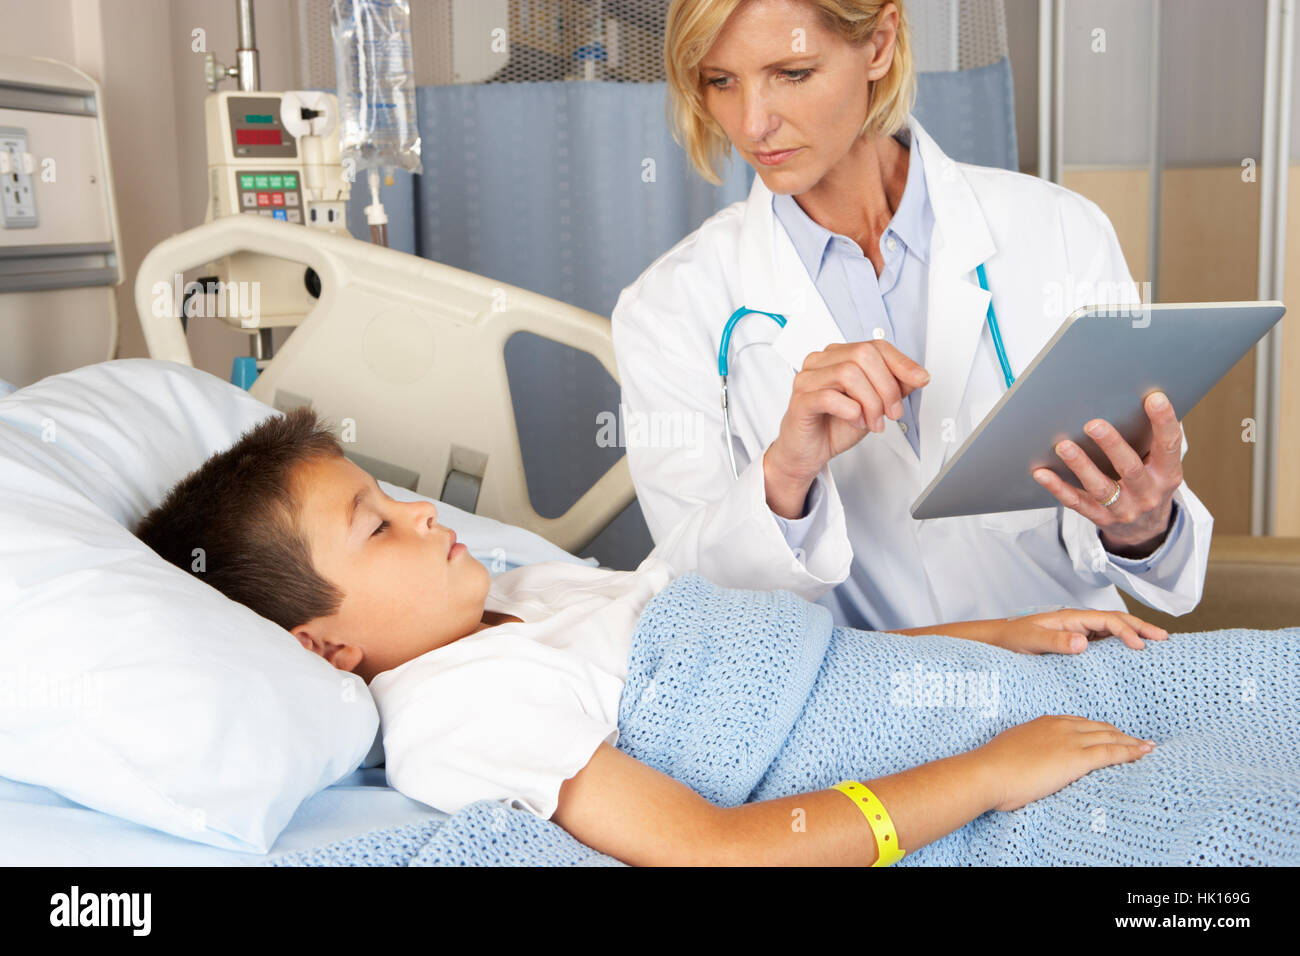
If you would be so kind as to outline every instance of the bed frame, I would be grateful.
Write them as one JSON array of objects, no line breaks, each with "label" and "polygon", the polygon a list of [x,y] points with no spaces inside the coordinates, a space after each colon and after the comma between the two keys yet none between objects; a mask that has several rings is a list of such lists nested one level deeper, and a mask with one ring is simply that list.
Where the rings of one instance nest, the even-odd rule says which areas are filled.
[{"label": "bed frame", "polygon": [[151,358],[194,364],[176,308],[157,309],[155,284],[173,285],[176,276],[237,252],[289,260],[315,271],[322,289],[315,305],[248,390],[255,398],[282,410],[309,403],[336,427],[348,456],[375,476],[429,497],[450,500],[462,508],[466,489],[473,500],[469,510],[534,531],[566,550],[577,553],[635,499],[625,453],[562,515],[551,519],[538,514],[529,499],[503,352],[507,340],[517,332],[530,332],[592,354],[618,382],[609,319],[473,273],[350,238],[259,216],[240,215],[216,220],[163,241],[147,255],[136,277],[135,300]]}]

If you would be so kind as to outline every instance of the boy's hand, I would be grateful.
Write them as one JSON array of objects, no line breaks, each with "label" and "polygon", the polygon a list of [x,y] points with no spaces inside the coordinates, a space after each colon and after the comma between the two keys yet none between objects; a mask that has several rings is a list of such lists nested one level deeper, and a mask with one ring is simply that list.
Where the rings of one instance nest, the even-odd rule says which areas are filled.
[{"label": "boy's hand", "polygon": [[1133,649],[1144,649],[1143,638],[1161,641],[1168,639],[1168,632],[1127,613],[1081,609],[1065,609],[988,623],[995,628],[987,642],[1005,649],[1028,654],[1054,653],[1071,654],[1080,653],[1086,649],[1088,641],[1112,635],[1117,636]]},{"label": "boy's hand", "polygon": [[1053,653],[1074,654],[1085,650],[1089,641],[1112,635],[1120,637],[1129,647],[1140,649],[1144,648],[1143,638],[1162,641],[1168,638],[1168,632],[1127,613],[1081,609],[1064,609],[1014,618],[958,622],[907,629],[899,629],[888,632],[910,635],[942,635],[985,643],[1015,652],[1031,654]]},{"label": "boy's hand", "polygon": [[1138,759],[1151,751],[1155,744],[1121,732],[1111,724],[1076,716],[1044,716],[1010,728],[971,753],[978,757],[998,789],[994,809],[1001,811],[1015,810],[1059,790],[1095,769]]}]

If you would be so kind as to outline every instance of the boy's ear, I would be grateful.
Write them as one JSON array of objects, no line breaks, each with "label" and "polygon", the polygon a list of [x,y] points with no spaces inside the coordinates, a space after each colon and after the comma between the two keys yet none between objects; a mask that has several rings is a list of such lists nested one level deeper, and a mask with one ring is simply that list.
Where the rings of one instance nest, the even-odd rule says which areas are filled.
[{"label": "boy's ear", "polygon": [[293,635],[306,650],[324,656],[323,652],[323,643],[316,639],[312,629],[307,624],[295,626],[291,631]]},{"label": "boy's ear", "polygon": [[355,645],[345,645],[327,644],[325,652],[322,656],[337,669],[353,673],[363,659],[364,651]]},{"label": "boy's ear", "polygon": [[353,672],[364,657],[364,651],[355,645],[331,643],[318,635],[311,622],[292,628],[291,633],[305,649],[320,656],[336,668],[348,672]]}]

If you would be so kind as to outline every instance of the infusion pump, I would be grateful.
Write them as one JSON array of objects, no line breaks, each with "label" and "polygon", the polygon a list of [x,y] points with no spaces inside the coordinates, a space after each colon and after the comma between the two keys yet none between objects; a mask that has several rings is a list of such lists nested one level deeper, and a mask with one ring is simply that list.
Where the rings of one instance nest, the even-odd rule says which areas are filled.
[{"label": "infusion pump", "polygon": [[[312,91],[272,92],[234,90],[211,93],[205,101],[209,201],[204,221],[236,215],[254,215],[284,222],[286,228],[315,228],[346,236],[345,212],[351,184],[342,167],[337,130],[337,100],[333,94]],[[246,314],[220,314],[221,318],[250,332],[264,331],[253,352],[260,358],[270,341],[264,337],[271,326],[297,326],[314,305],[320,293],[319,280],[312,271],[287,260],[239,252],[209,265],[206,277],[223,283],[254,284],[259,311],[253,323]]]}]

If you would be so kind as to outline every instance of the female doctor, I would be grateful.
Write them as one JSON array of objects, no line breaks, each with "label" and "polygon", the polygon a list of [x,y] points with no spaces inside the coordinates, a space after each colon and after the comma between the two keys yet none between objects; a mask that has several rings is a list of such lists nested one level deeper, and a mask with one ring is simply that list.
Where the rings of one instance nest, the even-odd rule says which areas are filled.
[{"label": "female doctor", "polygon": [[[666,24],[667,76],[676,132],[697,170],[710,182],[732,146],[757,172],[749,198],[720,211],[651,265],[619,298],[611,322],[626,415],[667,424],[695,442],[628,442],[630,472],[651,534],[724,587],[787,588],[828,606],[837,624],[882,629],[1015,615],[1064,605],[1123,610],[1116,584],[1154,608],[1181,615],[1200,601],[1213,518],[1181,479],[1186,442],[1171,405],[1157,392],[1145,402],[1155,439],[1144,461],[1106,421],[1086,425],[1121,477],[1113,482],[1068,440],[1056,448],[1079,488],[1043,468],[1034,474],[1061,505],[1033,511],[917,521],[909,506],[1072,310],[1113,289],[1128,303],[1139,301],[1113,229],[1096,204],[1057,185],[1020,173],[953,162],[910,114],[916,83],[901,0],[673,0]],[[987,320],[991,296],[1004,348],[999,356]]]}]

